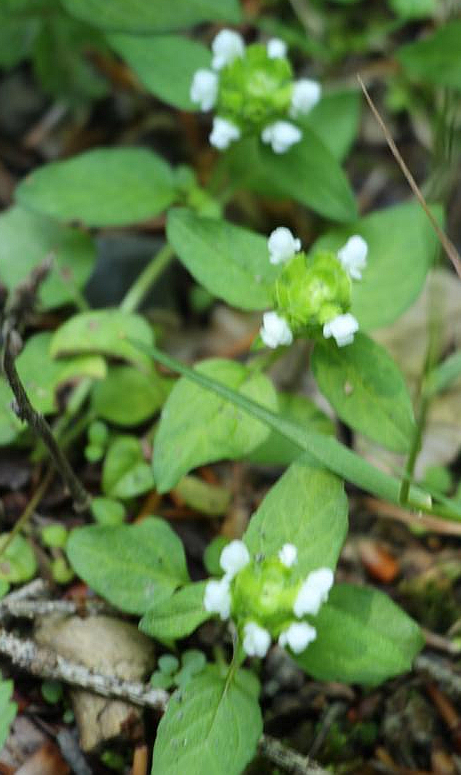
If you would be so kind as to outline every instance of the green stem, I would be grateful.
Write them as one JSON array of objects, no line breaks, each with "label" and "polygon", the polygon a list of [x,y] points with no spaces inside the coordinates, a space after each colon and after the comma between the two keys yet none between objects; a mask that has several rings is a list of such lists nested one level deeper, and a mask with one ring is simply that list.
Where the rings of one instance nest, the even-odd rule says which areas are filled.
[{"label": "green stem", "polygon": [[150,262],[140,274],[130,288],[122,301],[119,308],[126,312],[132,312],[138,308],[152,286],[174,257],[174,251],[170,245],[166,243],[153,258]]},{"label": "green stem", "polygon": [[412,445],[409,453],[405,470],[402,480],[399,497],[400,503],[404,505],[408,504],[410,486],[412,481],[417,457],[421,447],[422,436],[426,421],[427,413],[429,406],[429,396],[424,396],[420,410],[415,434],[412,441]]}]

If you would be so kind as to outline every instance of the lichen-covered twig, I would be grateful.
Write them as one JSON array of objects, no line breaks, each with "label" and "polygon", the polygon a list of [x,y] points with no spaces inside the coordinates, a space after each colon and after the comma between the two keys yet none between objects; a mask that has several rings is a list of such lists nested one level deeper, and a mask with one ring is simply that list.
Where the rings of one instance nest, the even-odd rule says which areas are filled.
[{"label": "lichen-covered twig", "polygon": [[285,746],[278,740],[267,735],[263,735],[259,743],[258,752],[278,767],[282,767],[285,771],[291,775],[328,775],[327,771],[314,761],[307,757],[303,756],[292,749]]}]

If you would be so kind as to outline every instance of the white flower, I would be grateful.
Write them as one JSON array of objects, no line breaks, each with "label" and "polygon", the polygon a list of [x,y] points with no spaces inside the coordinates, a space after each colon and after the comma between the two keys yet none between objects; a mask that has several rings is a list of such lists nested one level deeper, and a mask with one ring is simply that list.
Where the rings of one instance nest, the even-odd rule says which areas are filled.
[{"label": "white flower", "polygon": [[231,606],[231,599],[229,579],[226,576],[219,580],[211,580],[206,584],[204,598],[204,608],[211,613],[215,613],[219,614],[222,620],[229,618]]},{"label": "white flower", "polygon": [[271,264],[277,264],[287,262],[296,252],[301,250],[301,241],[293,236],[292,232],[287,227],[277,227],[270,235],[268,239],[268,246]]},{"label": "white flower", "polygon": [[212,132],[209,136],[210,143],[215,147],[221,150],[227,149],[231,142],[240,138],[241,134],[240,129],[234,124],[227,120],[217,116],[213,120]]},{"label": "white flower", "polygon": [[323,336],[326,338],[334,337],[338,346],[341,347],[352,343],[354,338],[354,334],[358,331],[359,327],[358,322],[352,314],[346,313],[336,317],[324,324],[323,329]]},{"label": "white flower", "polygon": [[271,637],[269,632],[254,622],[248,622],[244,627],[243,649],[248,656],[265,657],[270,646],[271,641]]},{"label": "white flower", "polygon": [[293,652],[297,654],[305,650],[308,645],[316,639],[317,633],[316,629],[307,623],[292,623],[288,628],[281,633],[278,640],[278,644],[282,647],[286,647],[288,645]]},{"label": "white flower", "polygon": [[204,69],[200,69],[195,72],[190,89],[190,98],[192,102],[199,104],[203,111],[208,111],[213,107],[216,101],[218,89],[218,76],[210,70]]},{"label": "white flower", "polygon": [[274,152],[278,154],[284,153],[294,144],[300,141],[302,137],[302,132],[298,127],[291,123],[286,121],[281,120],[267,126],[262,130],[261,137],[263,142],[271,145]]},{"label": "white flower", "polygon": [[287,47],[284,41],[278,38],[272,38],[267,41],[267,54],[270,59],[283,58],[287,55]]},{"label": "white flower", "polygon": [[294,83],[289,114],[292,118],[296,118],[301,115],[306,115],[315,105],[320,100],[321,94],[321,87],[319,83],[310,79],[300,79]]},{"label": "white flower", "polygon": [[344,246],[339,250],[337,256],[345,270],[348,272],[351,278],[358,280],[362,280],[362,271],[366,268],[367,260],[368,246],[365,240],[359,235],[353,235],[348,240]]},{"label": "white flower", "polygon": [[278,555],[280,562],[284,565],[289,568],[293,566],[297,561],[297,547],[290,543],[286,543],[279,552]]},{"label": "white flower", "polygon": [[242,540],[232,540],[222,551],[220,557],[220,564],[225,573],[225,577],[230,580],[244,567],[250,562],[250,555],[246,546]]},{"label": "white flower", "polygon": [[290,328],[285,319],[281,317],[275,312],[268,312],[263,314],[263,325],[260,329],[261,338],[265,345],[273,349],[280,345],[290,345],[294,339]]},{"label": "white flower", "polygon": [[243,56],[245,51],[245,45],[243,37],[235,31],[224,29],[219,32],[214,39],[211,46],[213,53],[212,66],[215,70],[219,70],[232,62],[237,58]]},{"label": "white flower", "polygon": [[299,618],[307,614],[316,615],[322,604],[326,601],[334,579],[332,570],[328,568],[320,568],[310,573],[300,588],[293,607],[294,614]]}]

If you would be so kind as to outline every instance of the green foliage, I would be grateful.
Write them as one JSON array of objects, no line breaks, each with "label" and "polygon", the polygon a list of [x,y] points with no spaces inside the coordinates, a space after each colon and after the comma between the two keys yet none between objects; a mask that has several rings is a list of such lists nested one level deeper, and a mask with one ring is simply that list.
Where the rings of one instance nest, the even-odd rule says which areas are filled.
[{"label": "green foliage", "polygon": [[334,475],[323,469],[314,467],[302,461],[291,465],[269,492],[252,518],[243,539],[252,555],[262,554],[266,556],[276,555],[285,543],[292,543],[298,548],[298,560],[295,567],[296,577],[305,578],[309,572],[320,567],[335,567],[347,530],[347,517],[348,505],[342,482]]},{"label": "green foliage", "polygon": [[193,111],[199,109],[190,99],[189,93],[194,74],[198,69],[209,67],[211,58],[209,50],[198,42],[176,35],[139,36],[122,34],[111,34],[108,39],[111,45],[118,54],[123,57],[139,78],[142,84],[158,98],[183,110]]},{"label": "green foliage", "polygon": [[170,699],[167,709],[160,723],[154,748],[152,775],[175,775],[179,772],[185,772],[189,775],[203,775],[208,772],[217,775],[239,775],[255,753],[257,744],[262,731],[262,717],[257,700],[259,685],[255,677],[247,671],[240,670],[226,678],[221,676],[215,666],[209,666],[206,670],[190,681],[184,689],[177,690]]},{"label": "green foliage", "polygon": [[125,516],[125,509],[124,505],[115,499],[102,497],[92,498],[91,507],[91,513],[96,522],[102,525],[118,525],[124,522]]},{"label": "green foliage", "polygon": [[[299,125],[309,127],[324,144],[335,158],[341,162],[347,155],[357,135],[360,116],[361,101],[359,92],[351,89],[327,92],[306,116],[299,119]],[[330,131],[333,126],[335,131]]]},{"label": "green foliage", "polygon": [[95,383],[92,392],[92,408],[97,416],[109,422],[122,426],[132,426],[144,422],[154,415],[163,404],[169,391],[171,382],[152,370],[147,374],[134,367],[113,365],[109,367],[106,378]]},{"label": "green foliage", "polygon": [[15,191],[19,203],[26,207],[62,221],[79,221],[88,226],[120,226],[134,223],[156,216],[175,200],[176,194],[174,174],[169,165],[154,152],[141,148],[101,148],[85,152],[68,160],[53,162],[38,169],[25,178]]},{"label": "green foliage", "polygon": [[376,685],[390,677],[411,669],[413,659],[425,643],[420,630],[413,620],[380,591],[371,588],[340,584],[333,587],[327,603],[323,605],[316,619],[317,638],[296,660],[303,669],[318,680],[357,683]]},{"label": "green foliage", "polygon": [[113,526],[97,525],[74,529],[67,544],[67,555],[76,573],[99,594],[124,611],[131,613],[143,614],[156,603],[170,596],[178,585],[187,584],[189,580],[182,543],[164,520],[150,517],[138,524]]},{"label": "green foliage", "polygon": [[8,680],[3,680],[0,673],[0,750],[1,750],[8,736],[10,726],[16,715],[17,711],[17,707],[16,703],[11,701],[11,697],[13,692],[13,682]]},{"label": "green foliage", "polygon": [[68,533],[67,529],[62,525],[58,523],[55,523],[44,526],[41,531],[41,538],[44,545],[50,547],[57,547],[61,548],[65,547],[67,541]]},{"label": "green foliage", "polygon": [[[388,325],[407,309],[420,293],[426,276],[438,253],[438,242],[428,219],[418,203],[411,202],[394,206],[368,215],[344,229],[325,234],[315,244],[311,250],[324,249],[336,251],[343,246],[351,235],[358,234],[368,242],[368,262],[361,282],[353,284],[352,312],[364,329],[372,329]],[[435,207],[434,213],[441,219],[441,210]]]},{"label": "green foliage", "polygon": [[[0,551],[2,551],[0,566],[0,579],[10,583],[18,583],[28,581],[33,578],[37,570],[37,565],[34,552],[28,542],[20,535],[16,535],[10,540],[10,533],[2,533],[0,536]],[[7,549],[2,549],[8,541]]]},{"label": "green foliage", "polygon": [[406,20],[420,19],[433,15],[436,10],[438,0],[389,0],[389,4],[392,10],[400,17]]},{"label": "green foliage", "polygon": [[453,88],[457,90],[461,90],[461,51],[459,43],[461,36],[461,20],[453,20],[446,23],[429,36],[416,42],[407,44],[398,50],[397,57],[406,74],[411,78],[423,84],[428,83]]},{"label": "green foliage", "polygon": [[14,206],[0,214],[0,261],[2,282],[11,290],[28,275],[30,271],[50,255],[53,257],[53,267],[48,277],[40,287],[39,302],[44,309],[50,309],[74,301],[90,276],[95,258],[95,250],[93,242],[89,236],[76,229],[64,226],[45,216],[31,212],[19,206]]},{"label": "green foliage", "polygon": [[403,377],[397,366],[384,349],[367,336],[359,333],[352,344],[341,349],[329,341],[320,341],[316,343],[311,360],[312,369],[320,389],[335,409],[341,419],[355,430],[363,433],[386,448],[401,452],[409,451],[416,430],[411,400]]},{"label": "green foliage", "polygon": [[161,641],[168,642],[185,637],[192,633],[198,626],[212,616],[204,609],[203,601],[206,582],[197,582],[188,585],[175,592],[172,596],[156,604],[145,613],[140,623],[140,629],[148,635]]},{"label": "green foliage", "polygon": [[110,444],[104,463],[102,477],[102,488],[106,496],[113,498],[129,499],[153,489],[154,483],[151,467],[144,459],[140,440],[135,436],[119,436]]},{"label": "green foliage", "polygon": [[[201,388],[184,379],[180,379],[171,392],[162,412],[160,425],[155,438],[154,463],[154,477],[159,492],[166,492],[178,482],[182,475],[201,464],[223,459],[232,459],[244,456],[260,445],[268,435],[268,429],[258,421],[243,418],[240,412],[232,405],[215,396],[205,394]],[[253,373],[246,367],[238,363],[221,359],[211,359],[201,363],[196,367],[197,371],[233,388],[241,395],[246,395],[263,405],[275,410],[277,405],[276,393],[270,381],[264,374]]]},{"label": "green foliage", "polygon": [[203,285],[209,292],[235,306],[245,309],[263,309],[271,305],[272,285],[281,270],[270,264],[266,238],[249,230],[235,226],[225,221],[200,217],[187,209],[178,209],[169,212],[167,230],[168,239],[180,259],[197,281]]},{"label": "green foliage", "polygon": [[242,18],[237,0],[220,0],[219,5],[213,0],[176,0],[173,5],[170,0],[155,0],[155,4],[147,3],[143,0],[130,0],[130,4],[123,0],[63,0],[63,4],[69,13],[94,25],[105,29],[139,33],[143,35],[150,32],[178,29],[209,20],[224,21],[237,24]]}]

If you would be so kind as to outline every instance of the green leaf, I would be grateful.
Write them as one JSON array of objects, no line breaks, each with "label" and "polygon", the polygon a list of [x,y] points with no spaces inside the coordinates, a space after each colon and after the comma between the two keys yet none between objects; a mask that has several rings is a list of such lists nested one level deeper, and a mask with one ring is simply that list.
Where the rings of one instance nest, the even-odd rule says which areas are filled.
[{"label": "green leaf", "polygon": [[25,426],[17,417],[11,408],[12,396],[10,388],[2,374],[0,374],[0,447],[5,446],[13,442]]},{"label": "green leaf", "polygon": [[[357,136],[359,125],[361,101],[359,91],[348,89],[326,93],[305,118],[301,119],[299,123],[311,129],[324,144],[338,161],[342,161],[347,155]],[[333,126],[335,131],[330,131]]]},{"label": "green leaf", "polygon": [[169,165],[152,151],[141,148],[101,148],[85,152],[68,160],[52,162],[29,174],[16,189],[16,196],[19,203],[31,209],[63,221],[78,221],[88,226],[119,226],[131,224],[156,216],[175,200],[176,194],[174,174]]},{"label": "green leaf", "polygon": [[182,500],[185,505],[204,515],[213,516],[224,516],[232,499],[232,495],[231,491],[224,487],[206,482],[198,476],[188,475],[182,477],[174,489],[174,494]]},{"label": "green leaf", "polygon": [[[280,417],[272,411],[246,396],[196,369],[192,369],[154,347],[146,348],[142,345],[138,346],[168,368],[180,373],[196,384],[232,403],[254,418],[258,418],[269,427],[285,436],[307,453],[320,465],[382,499],[400,505],[399,497],[401,484],[400,480],[384,473],[335,439],[312,431],[307,432],[299,428],[297,424]],[[420,510],[430,510],[432,502],[429,495],[418,487],[410,487],[409,505]],[[461,518],[461,508],[451,499],[450,504],[451,519],[454,513]],[[439,513],[443,510],[438,506]]]},{"label": "green leaf", "polygon": [[91,273],[95,259],[95,247],[91,238],[77,229],[63,226],[42,215],[31,213],[19,206],[15,206],[0,214],[0,262],[2,282],[11,290],[29,274],[31,270],[49,256],[53,255],[53,267],[48,277],[40,287],[38,297],[42,308],[49,309],[74,301],[76,294],[85,284]]},{"label": "green leaf", "polygon": [[230,23],[237,24],[242,20],[238,0],[208,0],[177,0],[173,3],[169,0],[156,0],[152,3],[145,0],[108,0],[63,0],[63,4],[69,13],[98,27],[107,29],[138,33],[142,35],[151,32],[185,28],[206,21],[226,21]]},{"label": "green leaf", "polygon": [[400,452],[408,452],[416,431],[412,403],[402,374],[385,349],[364,334],[359,333],[352,344],[346,347],[340,348],[330,341],[320,341],[316,343],[311,359],[311,365],[320,390],[330,402],[342,420],[352,428],[364,434],[388,449]]},{"label": "green leaf", "polygon": [[424,640],[417,624],[387,596],[375,589],[344,584],[333,586],[327,603],[323,605],[314,621],[317,631],[317,638],[296,660],[305,671],[318,680],[376,685],[390,677],[400,674],[411,669],[413,659],[424,645]]},{"label": "green leaf", "polygon": [[298,560],[295,569],[297,576],[303,578],[311,571],[321,567],[330,567],[334,569],[347,532],[347,521],[348,503],[342,483],[336,476],[322,469],[300,461],[291,465],[284,474],[270,490],[253,516],[243,538],[251,554],[276,555],[285,543],[292,543],[298,548]]},{"label": "green leaf", "polygon": [[11,701],[14,687],[13,682],[9,680],[3,680],[0,673],[0,751],[3,747],[9,734],[9,728],[15,717],[18,709],[16,703]]},{"label": "green leaf", "polygon": [[[0,559],[0,579],[12,583],[18,583],[28,581],[35,575],[37,569],[37,565],[34,552],[29,544],[20,534],[14,536],[6,548],[2,553]],[[2,533],[0,536],[0,549],[1,551],[5,544],[10,538],[10,533]]]},{"label": "green leaf", "polygon": [[153,756],[152,775],[177,775],[181,773],[192,775],[241,775],[246,765],[254,756],[259,738],[262,732],[262,719],[257,697],[259,689],[257,679],[249,671],[239,670],[231,680],[221,677],[216,666],[210,666],[172,695],[158,729]]},{"label": "green leaf", "polygon": [[[331,420],[307,397],[283,392],[278,392],[279,413],[281,417],[298,424],[300,428],[326,434],[334,434],[334,426]],[[302,453],[298,445],[294,443],[273,429],[266,440],[247,456],[249,461],[258,464],[287,466],[299,458]]]},{"label": "green leaf", "polygon": [[33,43],[40,28],[40,23],[38,19],[30,18],[28,19],[16,18],[7,11],[0,7],[0,67],[7,70],[16,66],[24,59],[30,55]]},{"label": "green leaf", "polygon": [[113,366],[109,367],[106,378],[96,383],[93,388],[91,400],[92,408],[98,417],[121,426],[132,426],[144,422],[154,415],[163,404],[169,391],[170,381],[164,378],[154,370],[147,374],[131,366]]},{"label": "green leaf", "polygon": [[124,505],[118,501],[110,498],[100,497],[92,498],[91,505],[91,512],[95,521],[102,525],[118,525],[124,522],[126,511]]},{"label": "green leaf", "polygon": [[270,264],[266,238],[260,235],[222,220],[203,218],[186,209],[176,209],[169,212],[167,223],[167,236],[178,257],[197,281],[214,295],[241,309],[254,309],[258,310],[267,308],[272,303],[272,286],[281,269]]},{"label": "green leaf", "polygon": [[[372,329],[388,325],[407,309],[420,293],[428,271],[437,256],[438,241],[427,217],[418,203],[410,202],[378,211],[359,220],[346,228],[328,233],[319,239],[312,248],[312,252],[318,249],[338,250],[352,234],[360,234],[368,243],[368,262],[361,282],[353,283],[352,311],[359,321],[361,328]],[[437,207],[432,209],[435,215],[441,218],[441,209]]]},{"label": "green leaf", "polygon": [[181,109],[190,111],[198,110],[198,106],[191,101],[189,95],[193,77],[198,68],[210,68],[211,56],[210,50],[198,42],[176,35],[141,36],[121,34],[113,34],[108,37],[110,44],[135,72],[144,86],[160,99]]},{"label": "green leaf", "polygon": [[206,581],[201,581],[186,586],[175,592],[172,596],[149,609],[142,618],[139,627],[145,634],[164,642],[170,642],[188,636],[201,624],[213,615],[204,609],[203,603]]},{"label": "green leaf", "polygon": [[389,6],[398,16],[407,20],[425,18],[434,15],[437,7],[437,0],[389,0]]},{"label": "green leaf", "polygon": [[[267,194],[271,194],[271,185],[275,186],[276,193],[292,198],[325,217],[340,222],[349,221],[356,217],[356,205],[354,195],[343,171],[330,151],[312,130],[303,127],[303,139],[284,154],[275,154],[270,148],[260,145],[261,162],[267,182]],[[250,175],[253,170],[249,167]]]},{"label": "green leaf", "polygon": [[135,339],[148,345],[153,342],[153,333],[151,328],[142,316],[117,309],[107,309],[79,313],[73,316],[57,329],[52,339],[50,347],[50,353],[52,357],[59,357],[77,353],[100,353],[104,355],[118,358],[140,364],[150,372],[150,363],[128,339]]},{"label": "green leaf", "polygon": [[396,56],[401,65],[409,77],[424,84],[428,83],[461,90],[461,49],[460,45],[461,33],[461,20],[457,19],[445,23],[433,34],[419,41],[405,45],[398,50]]},{"label": "green leaf", "polygon": [[96,525],[74,529],[69,538],[66,549],[69,560],[76,573],[94,590],[123,611],[136,614],[143,614],[155,603],[170,596],[176,587],[189,582],[182,543],[164,520],[152,516],[135,525],[104,526]]},{"label": "green leaf", "polygon": [[104,463],[102,477],[102,489],[107,496],[114,498],[128,499],[140,495],[154,488],[154,482],[151,467],[144,459],[140,440],[135,436],[120,436],[113,441],[108,450]]},{"label": "green leaf", "polygon": [[[171,489],[185,473],[202,464],[224,459],[234,459],[242,457],[260,444],[268,436],[268,429],[258,421],[244,416],[230,403],[207,393],[186,379],[180,379],[174,387],[163,408],[160,425],[155,438],[154,457],[154,477],[159,492],[165,492]],[[277,405],[276,393],[270,380],[262,373],[253,373],[242,364],[222,359],[211,359],[202,362],[196,367],[196,371],[205,374],[266,406],[275,409]]]}]

